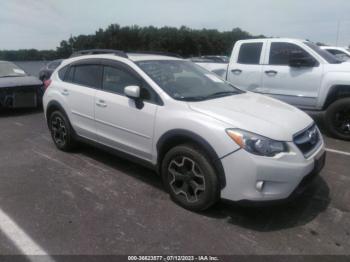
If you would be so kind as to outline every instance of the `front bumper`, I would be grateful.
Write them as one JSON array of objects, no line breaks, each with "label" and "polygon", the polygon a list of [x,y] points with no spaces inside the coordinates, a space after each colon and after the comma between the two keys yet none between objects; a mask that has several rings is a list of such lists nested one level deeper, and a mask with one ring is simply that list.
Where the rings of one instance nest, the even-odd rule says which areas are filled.
[{"label": "front bumper", "polygon": [[25,108],[36,107],[41,104],[42,94],[43,96],[43,90],[42,86],[35,86],[29,87],[25,86],[23,87],[18,87],[0,88],[0,107],[5,108]]},{"label": "front bumper", "polygon": [[240,150],[232,154],[221,159],[224,169],[226,177],[226,186],[221,193],[221,198],[229,200],[243,202],[247,201],[252,202],[266,202],[291,198],[303,192],[307,184],[320,172],[324,165],[325,155],[323,140],[319,148],[306,160],[294,143],[289,143],[290,152],[281,154],[272,158],[253,155],[244,150]]}]

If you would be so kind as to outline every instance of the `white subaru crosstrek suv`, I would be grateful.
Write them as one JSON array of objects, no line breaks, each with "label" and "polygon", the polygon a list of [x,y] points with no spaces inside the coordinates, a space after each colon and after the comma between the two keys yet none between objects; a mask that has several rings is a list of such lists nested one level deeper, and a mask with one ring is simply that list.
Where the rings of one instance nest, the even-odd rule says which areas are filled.
[{"label": "white subaru crosstrek suv", "polygon": [[295,107],[265,96],[243,91],[222,80],[214,74],[189,61],[168,56],[145,54],[126,54],[120,51],[116,51],[112,54],[85,55],[66,60],[57,68],[48,82],[44,98],[44,111],[53,140],[58,149],[68,151],[79,141],[85,141],[108,149],[153,168],[160,173],[166,188],[174,201],[188,209],[196,211],[207,209],[220,198],[236,201],[262,202],[287,199],[302,191],[306,184],[323,168],[325,160],[324,142],[318,128],[310,117]]}]

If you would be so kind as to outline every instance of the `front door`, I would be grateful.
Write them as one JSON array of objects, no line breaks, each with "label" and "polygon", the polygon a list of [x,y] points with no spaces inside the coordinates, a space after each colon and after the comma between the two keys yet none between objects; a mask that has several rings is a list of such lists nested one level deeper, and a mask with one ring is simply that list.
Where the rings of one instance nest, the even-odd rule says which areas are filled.
[{"label": "front door", "polygon": [[[118,66],[118,64],[103,65],[103,74],[102,89],[96,92],[95,103],[95,117],[98,141],[103,144],[107,145],[119,150],[146,160],[152,160],[152,147],[154,124],[158,105],[153,100],[153,96],[152,91],[148,89],[147,84],[143,81],[133,72],[124,66]],[[141,100],[139,101],[129,98],[124,95],[124,87],[132,85],[136,85],[141,87]]]},{"label": "front door", "polygon": [[[306,109],[315,107],[321,82],[323,67],[315,58],[300,46],[293,43],[273,41],[269,44],[267,61],[263,68],[263,87],[269,95],[273,97],[301,108],[305,108]],[[291,53],[299,54],[300,56],[309,59],[314,60],[315,65],[311,67],[293,67],[289,66],[289,60]]]}]

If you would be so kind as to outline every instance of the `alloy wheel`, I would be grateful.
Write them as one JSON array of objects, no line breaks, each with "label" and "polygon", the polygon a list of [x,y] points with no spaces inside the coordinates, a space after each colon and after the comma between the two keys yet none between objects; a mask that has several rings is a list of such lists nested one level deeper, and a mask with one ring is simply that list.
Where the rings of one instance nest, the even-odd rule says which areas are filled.
[{"label": "alloy wheel", "polygon": [[174,193],[178,196],[184,198],[187,202],[192,203],[199,201],[205,190],[205,179],[203,174],[200,168],[196,162],[188,157],[182,156],[171,160],[168,167],[170,186]]},{"label": "alloy wheel", "polygon": [[67,140],[67,130],[65,122],[60,116],[55,116],[52,120],[51,124],[51,128],[54,140],[57,145],[61,146],[65,144]]}]

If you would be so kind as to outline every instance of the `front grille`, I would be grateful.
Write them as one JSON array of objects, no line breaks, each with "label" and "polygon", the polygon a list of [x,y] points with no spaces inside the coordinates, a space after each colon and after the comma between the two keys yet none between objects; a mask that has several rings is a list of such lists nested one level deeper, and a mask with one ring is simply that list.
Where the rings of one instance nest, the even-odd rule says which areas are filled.
[{"label": "front grille", "polygon": [[294,142],[296,146],[297,146],[306,158],[307,158],[314,153],[317,149],[321,142],[321,136],[316,124],[313,124],[312,126],[298,133],[294,136]]}]

